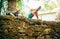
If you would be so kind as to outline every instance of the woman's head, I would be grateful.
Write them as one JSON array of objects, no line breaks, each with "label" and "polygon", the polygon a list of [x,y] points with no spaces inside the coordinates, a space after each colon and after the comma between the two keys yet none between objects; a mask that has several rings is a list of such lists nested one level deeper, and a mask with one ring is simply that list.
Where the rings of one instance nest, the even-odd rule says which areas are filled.
[{"label": "woman's head", "polygon": [[20,11],[20,8],[19,10],[16,10],[17,15]]},{"label": "woman's head", "polygon": [[35,13],[38,11],[35,9],[30,9],[30,12]]}]

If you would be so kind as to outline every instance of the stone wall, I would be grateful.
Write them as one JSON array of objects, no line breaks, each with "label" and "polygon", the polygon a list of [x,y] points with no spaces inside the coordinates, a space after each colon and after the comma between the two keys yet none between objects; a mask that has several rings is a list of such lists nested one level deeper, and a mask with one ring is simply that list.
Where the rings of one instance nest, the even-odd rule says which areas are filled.
[{"label": "stone wall", "polygon": [[57,28],[57,22],[51,21],[45,21],[33,19],[29,19],[25,17],[21,16],[22,17],[18,17],[6,16],[0,16],[0,25],[1,37],[0,38],[3,39],[1,38],[6,39],[60,39],[59,35],[60,37],[60,33],[58,29]]}]

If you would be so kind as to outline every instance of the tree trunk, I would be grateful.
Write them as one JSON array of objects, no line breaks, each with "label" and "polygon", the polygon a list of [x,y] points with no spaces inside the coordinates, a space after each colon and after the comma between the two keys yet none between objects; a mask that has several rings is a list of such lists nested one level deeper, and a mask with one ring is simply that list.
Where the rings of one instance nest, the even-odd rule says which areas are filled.
[{"label": "tree trunk", "polygon": [[16,0],[8,0],[8,10],[11,11],[15,11],[16,9]]}]

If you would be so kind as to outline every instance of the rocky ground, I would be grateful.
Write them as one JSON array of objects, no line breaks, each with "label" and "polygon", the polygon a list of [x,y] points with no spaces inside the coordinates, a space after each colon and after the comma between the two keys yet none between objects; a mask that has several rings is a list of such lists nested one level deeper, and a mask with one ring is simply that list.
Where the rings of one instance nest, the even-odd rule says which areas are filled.
[{"label": "rocky ground", "polygon": [[[22,16],[21,17],[12,17],[12,16],[0,16],[0,39],[60,39],[60,32],[59,29],[58,29],[59,27],[57,27],[57,22],[54,22],[54,21],[42,21],[42,20],[36,20],[36,19],[28,19],[28,18]],[[58,25],[58,26],[60,26]],[[59,24],[59,23],[58,23]]]}]

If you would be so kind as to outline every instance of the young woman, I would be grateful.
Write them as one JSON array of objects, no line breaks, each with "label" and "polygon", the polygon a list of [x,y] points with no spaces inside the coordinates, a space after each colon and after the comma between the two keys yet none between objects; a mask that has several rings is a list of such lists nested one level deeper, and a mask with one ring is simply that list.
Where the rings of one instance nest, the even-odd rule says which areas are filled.
[{"label": "young woman", "polygon": [[38,20],[38,11],[41,7],[40,5],[38,9],[30,9],[30,15],[29,13],[28,18],[32,19],[33,15],[34,17],[35,15]]},{"label": "young woman", "polygon": [[28,18],[32,19],[33,15],[34,17],[35,15],[38,20],[38,14],[36,9],[31,9],[30,12],[31,12],[28,16]]}]

